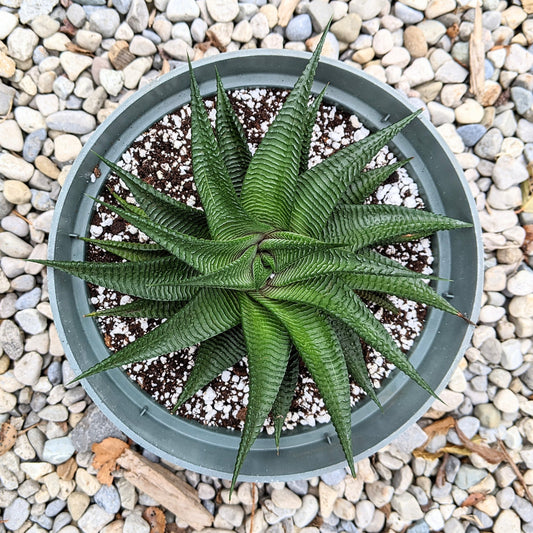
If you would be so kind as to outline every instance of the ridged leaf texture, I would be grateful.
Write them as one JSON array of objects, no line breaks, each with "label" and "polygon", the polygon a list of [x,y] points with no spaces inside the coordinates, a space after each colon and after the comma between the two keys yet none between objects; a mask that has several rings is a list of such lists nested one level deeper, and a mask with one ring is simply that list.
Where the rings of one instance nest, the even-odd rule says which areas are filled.
[{"label": "ridged leaf texture", "polygon": [[432,395],[430,387],[364,302],[369,301],[395,311],[386,295],[412,299],[462,317],[428,282],[433,278],[410,270],[373,249],[376,244],[410,240],[441,230],[466,228],[470,225],[438,214],[395,206],[365,204],[366,197],[408,160],[369,170],[368,163],[393,137],[418,116],[417,112],[343,149],[309,170],[308,160],[314,124],[325,90],[311,98],[311,90],[327,28],[318,47],[253,156],[248,147],[245,133],[217,74],[216,125],[212,128],[191,66],[191,145],[194,177],[203,210],[193,209],[161,193],[117,164],[101,158],[131,191],[135,205],[112,192],[113,204],[96,201],[150,237],[147,244],[85,239],[87,243],[119,256],[123,262],[38,261],[89,282],[137,297],[136,301],[90,315],[167,318],[160,326],[82,373],[78,379],[129,363],[144,360],[199,344],[192,372],[177,401],[177,409],[226,369],[247,358],[250,390],[240,447],[237,453],[232,488],[255,440],[269,415],[273,420],[277,447],[296,387],[301,364],[306,366],[320,390],[348,464],[353,471],[351,432],[350,377],[379,405],[366,365],[361,341],[375,349]]}]

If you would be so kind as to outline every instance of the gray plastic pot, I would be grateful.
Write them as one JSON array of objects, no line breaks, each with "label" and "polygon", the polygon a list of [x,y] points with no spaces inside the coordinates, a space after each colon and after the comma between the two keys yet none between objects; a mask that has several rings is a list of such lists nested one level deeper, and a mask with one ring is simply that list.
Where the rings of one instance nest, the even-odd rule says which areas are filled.
[{"label": "gray plastic pot", "polygon": [[[439,233],[433,240],[436,275],[454,282],[440,281],[434,286],[438,292],[453,300],[453,305],[475,321],[478,315],[482,288],[481,233],[474,203],[460,168],[442,139],[426,119],[416,119],[391,143],[401,158],[414,156],[408,172],[416,179],[427,206],[432,211],[474,223],[473,229]],[[189,75],[185,67],[171,72],[148,85],[127,100],[97,129],[74,163],[57,204],[49,245],[49,258],[59,260],[84,260],[84,243],[73,236],[87,235],[94,203],[87,196],[97,196],[104,183],[107,172],[102,164],[103,177],[91,183],[90,176],[98,161],[92,151],[116,161],[137,136],[164,115],[189,101]],[[130,381],[121,370],[115,369],[85,380],[83,385],[99,408],[123,431],[136,442],[163,458],[181,466],[217,477],[230,478],[241,434],[230,430],[210,428],[173,416]],[[243,464],[240,479],[266,481],[306,478],[343,466],[345,461],[332,424],[325,424],[312,428],[308,427],[286,432],[282,438],[280,456],[276,455],[274,440],[266,435],[259,437]],[[396,370],[379,391],[383,412],[367,400],[353,409],[352,426],[355,460],[368,456],[395,438],[426,411],[433,400],[423,390]],[[337,61],[320,60],[312,92],[317,93],[329,82],[325,99],[357,114],[365,125],[375,130],[403,118],[413,110],[393,89]],[[215,94],[215,65],[227,89],[247,87],[292,87],[310,55],[296,52],[258,50],[241,53],[230,53],[194,63],[195,71],[203,95]],[[49,292],[57,329],[71,366],[78,373],[106,357],[109,353],[94,320],[82,316],[91,310],[85,282],[50,268],[49,273]],[[473,329],[459,318],[430,309],[422,333],[411,351],[410,360],[435,391],[442,391],[468,344]]]}]

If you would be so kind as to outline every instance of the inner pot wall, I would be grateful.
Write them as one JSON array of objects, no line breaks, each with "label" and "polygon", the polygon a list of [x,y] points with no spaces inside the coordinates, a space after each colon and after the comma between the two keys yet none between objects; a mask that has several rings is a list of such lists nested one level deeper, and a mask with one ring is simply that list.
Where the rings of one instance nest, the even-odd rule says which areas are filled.
[{"label": "inner pot wall", "polygon": [[[482,287],[481,232],[476,209],[461,170],[450,151],[428,120],[418,118],[389,144],[398,156],[415,158],[410,162],[409,174],[416,179],[428,210],[473,223],[474,229],[440,233],[433,236],[434,268],[436,276],[454,281],[439,281],[434,285],[439,294],[453,296],[453,305],[475,321],[479,312]],[[189,101],[189,73],[184,67],[168,73],[136,93],[96,130],[74,163],[58,201],[49,244],[49,257],[56,260],[84,260],[84,243],[71,236],[87,234],[94,202],[87,196],[97,196],[109,171],[101,164],[102,176],[92,184],[90,176],[99,161],[91,150],[116,162],[136,137],[164,115]],[[139,388],[118,368],[84,380],[83,385],[93,400],[116,425],[135,441],[167,460],[196,471],[230,479],[240,438],[239,433],[219,428],[210,428],[173,416]],[[313,428],[303,427],[284,433],[277,457],[273,438],[263,435],[258,438],[244,464],[239,479],[264,481],[306,478],[343,466],[345,461],[332,424],[324,424]],[[425,391],[396,370],[379,391],[383,412],[369,401],[361,402],[351,414],[355,461],[368,456],[389,442],[419,418],[433,401]],[[312,90],[316,94],[329,82],[326,99],[355,114],[371,130],[381,129],[413,111],[395,90],[339,62],[321,59]],[[291,89],[306,64],[310,55],[297,52],[257,50],[226,54],[194,63],[195,73],[203,96],[215,94],[214,63],[227,89],[268,86]],[[82,317],[91,310],[85,282],[49,268],[49,290],[57,329],[72,368],[78,374],[109,354],[94,320]],[[410,360],[435,391],[441,392],[468,345],[473,328],[459,318],[431,309],[428,313],[423,331],[410,352]]]}]

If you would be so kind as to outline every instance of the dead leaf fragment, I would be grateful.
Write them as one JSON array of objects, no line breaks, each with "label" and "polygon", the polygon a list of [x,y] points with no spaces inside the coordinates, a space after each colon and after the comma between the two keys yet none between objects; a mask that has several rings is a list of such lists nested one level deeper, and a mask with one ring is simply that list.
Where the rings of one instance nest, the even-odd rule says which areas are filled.
[{"label": "dead leaf fragment", "polygon": [[107,485],[111,485],[113,481],[113,472],[119,468],[116,462],[120,455],[130,446],[122,440],[112,437],[108,437],[100,443],[94,443],[92,446],[92,450],[95,455],[92,464],[95,469],[98,470],[97,478],[100,483]]},{"label": "dead leaf fragment", "polygon": [[0,428],[0,455],[4,454],[8,451],[14,446],[17,436],[17,432],[14,426],[7,422],[4,422]]},{"label": "dead leaf fragment", "polygon": [[428,437],[428,441],[434,437],[438,435],[446,435],[450,429],[455,426],[455,421],[453,417],[449,416],[448,417],[438,420],[422,429]]},{"label": "dead leaf fragment", "polygon": [[526,255],[533,255],[533,225],[526,225],[522,226],[524,227],[526,233],[523,245],[522,247]]},{"label": "dead leaf fragment", "polygon": [[148,523],[150,527],[150,533],[165,533],[166,525],[166,521],[165,516],[162,510],[157,507],[147,507],[142,516]]},{"label": "dead leaf fragment", "polygon": [[68,50],[72,52],[81,54],[86,55],[92,57],[94,57],[94,53],[89,50],[86,49],[81,47],[74,43],[70,42],[66,44],[67,51]]},{"label": "dead leaf fragment", "polygon": [[463,507],[473,506],[485,500],[486,498],[486,494],[485,494],[477,492],[470,494],[463,502],[460,506]]},{"label": "dead leaf fragment", "polygon": [[63,463],[57,466],[57,473],[60,478],[65,481],[71,481],[74,477],[78,466],[75,459],[72,456],[70,459]]},{"label": "dead leaf fragment", "polygon": [[459,429],[457,422],[455,425],[455,430],[459,438],[466,448],[471,451],[477,454],[487,461],[493,464],[498,464],[506,459],[504,453],[481,443],[475,442],[467,438],[465,434]]},{"label": "dead leaf fragment", "polygon": [[210,30],[206,30],[206,37],[208,38],[209,44],[213,46],[219,50],[221,52],[226,52],[226,48],[220,41],[214,32]]}]

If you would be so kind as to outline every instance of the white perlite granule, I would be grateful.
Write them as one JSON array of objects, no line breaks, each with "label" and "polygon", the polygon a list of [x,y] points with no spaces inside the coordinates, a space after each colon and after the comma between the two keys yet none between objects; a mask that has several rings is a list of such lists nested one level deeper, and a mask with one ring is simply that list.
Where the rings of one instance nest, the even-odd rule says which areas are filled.
[{"label": "white perlite granule", "polygon": [[[140,165],[150,168],[151,182],[156,188],[192,206],[198,206],[189,151],[190,143],[190,107],[186,106],[166,116],[136,139],[135,143],[125,152],[119,164],[128,171],[139,173]],[[207,425],[223,425],[241,429],[248,398],[248,382],[245,358],[235,371],[231,369],[225,371],[211,384],[200,391],[182,407],[179,413]],[[132,378],[143,388],[151,393],[154,399],[169,409],[173,407],[193,366],[196,346],[175,354],[165,355],[151,360],[132,364],[126,367]],[[323,105],[313,131],[309,165],[314,166],[339,149],[367,136],[369,132],[354,115],[344,118],[333,105]],[[280,90],[255,89],[234,91],[230,94],[249,139],[249,147],[253,153],[288,93]],[[323,401],[319,396],[315,385],[308,373],[303,373],[295,399],[296,408],[289,413],[284,428],[292,429],[299,424],[313,426],[330,420]],[[403,350],[408,350],[424,325],[418,314],[424,306],[392,297],[391,301],[400,311],[401,321],[389,321],[381,308],[375,307],[375,313]],[[161,321],[112,317],[97,318],[108,344],[114,351],[124,346],[150,330]],[[396,172],[398,180],[380,186],[368,202],[401,205],[412,208],[423,208],[417,185],[402,167]],[[95,218],[90,228],[90,237],[97,238],[146,242],[149,238],[131,225],[125,223],[118,233],[112,226],[118,217],[97,206]],[[424,263],[423,273],[430,274],[433,259],[428,238],[406,245],[381,246],[378,250],[408,267],[416,256]],[[375,351],[369,350],[369,374],[377,389],[394,367]],[[97,310],[127,303],[133,299],[99,287],[94,289],[91,301]],[[397,161],[394,154],[385,146],[366,168],[370,169]],[[134,203],[133,197],[119,179],[110,179],[114,191]],[[352,406],[364,395],[363,390],[351,383]],[[213,99],[206,102],[210,119],[214,125],[216,112]],[[273,433],[274,429],[271,421],[267,419],[265,426],[267,433]]]}]

